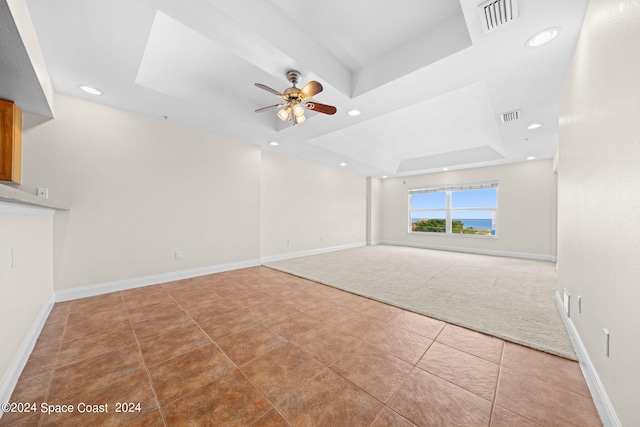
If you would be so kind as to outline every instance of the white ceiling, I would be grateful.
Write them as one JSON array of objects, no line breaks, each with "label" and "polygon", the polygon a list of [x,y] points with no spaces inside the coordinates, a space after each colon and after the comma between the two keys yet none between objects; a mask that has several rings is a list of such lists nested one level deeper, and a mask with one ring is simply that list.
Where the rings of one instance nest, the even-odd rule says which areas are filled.
[{"label": "white ceiling", "polygon": [[[527,157],[552,158],[557,146],[559,98],[588,0],[518,0],[519,18],[485,35],[477,7],[483,0],[325,0],[319,1],[281,0],[141,0],[26,0],[47,68],[56,91],[127,110],[226,136],[335,168],[343,167],[363,176],[395,176],[523,161]],[[303,72],[301,86],[314,79],[325,87],[313,100],[338,107],[336,116],[309,112],[307,122],[296,126],[278,121],[275,110],[255,114],[254,109],[278,103],[279,98],[254,86],[257,81],[280,91],[290,86],[284,74],[291,68]],[[524,46],[531,35],[550,27],[560,28],[559,36],[549,44],[535,49]],[[520,120],[502,124],[500,113],[521,109]],[[98,87],[105,95],[97,97],[79,91],[80,83]],[[10,84],[0,85],[0,96],[20,100]],[[3,69],[8,61],[25,61],[20,55],[1,56]],[[42,114],[26,100],[22,110]],[[363,111],[357,118],[346,114],[352,107]],[[544,123],[539,130],[526,130],[532,122]],[[269,146],[270,141],[280,142],[278,147]]]}]

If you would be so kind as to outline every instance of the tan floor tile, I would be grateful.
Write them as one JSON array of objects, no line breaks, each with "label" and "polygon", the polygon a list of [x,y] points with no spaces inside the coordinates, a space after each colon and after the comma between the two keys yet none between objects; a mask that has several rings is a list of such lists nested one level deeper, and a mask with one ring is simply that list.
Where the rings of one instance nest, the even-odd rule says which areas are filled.
[{"label": "tan floor tile", "polygon": [[416,425],[406,419],[397,413],[386,407],[379,415],[372,427],[416,427]]},{"label": "tan floor tile", "polygon": [[370,299],[368,299],[359,304],[353,307],[353,310],[366,315],[373,318],[384,322],[388,322],[402,312],[402,310],[396,307],[377,301]]},{"label": "tan floor tile", "polygon": [[57,361],[57,367],[61,367],[114,350],[121,347],[136,344],[134,333],[130,325],[112,330],[108,332],[88,335],[78,339],[63,342],[60,348]]},{"label": "tan floor tile", "polygon": [[234,280],[230,280],[219,284],[214,287],[215,292],[223,298],[226,299],[231,299],[235,297],[244,295],[251,290],[248,287]]},{"label": "tan floor tile", "polygon": [[386,327],[385,323],[360,313],[352,311],[337,319],[334,324],[336,328],[359,339],[365,339],[373,334],[381,332]]},{"label": "tan floor tile", "polygon": [[420,368],[443,379],[453,383],[492,402],[494,397],[498,379],[499,365],[493,363],[486,360],[436,342],[435,341],[417,365]]},{"label": "tan floor tile", "polygon": [[365,338],[365,341],[377,348],[384,350],[405,361],[412,364],[416,364],[427,350],[433,341],[425,337],[394,326],[388,326],[381,330],[376,332]]},{"label": "tan floor tile", "polygon": [[382,402],[386,403],[406,379],[414,366],[399,359],[384,351],[363,343],[333,364],[330,368]]},{"label": "tan floor tile", "polygon": [[438,336],[436,341],[455,348],[472,354],[494,363],[500,363],[504,341],[500,339],[474,331],[449,324],[448,324]]},{"label": "tan floor tile", "polygon": [[32,352],[28,359],[26,364],[21,374],[23,377],[29,378],[45,374],[51,374],[55,367],[55,363],[58,352],[58,348],[53,345],[51,345]]},{"label": "tan floor tile", "polygon": [[58,322],[66,323],[68,316],[70,312],[72,301],[67,301],[63,302],[59,302],[55,303],[50,312],[47,319],[47,322],[55,323]]},{"label": "tan floor tile", "polygon": [[426,337],[431,339],[435,339],[445,326],[447,323],[408,311],[403,310],[399,314],[389,321],[389,324]]},{"label": "tan floor tile", "polygon": [[122,378],[135,374],[143,370],[142,360],[136,345],[124,347],[56,369],[54,373],[48,397],[49,401],[64,402],[73,397],[85,395],[89,392],[107,385]]},{"label": "tan floor tile", "polygon": [[286,420],[274,409],[266,414],[253,424],[252,423],[251,427],[290,427],[290,424],[286,422]]},{"label": "tan floor tile", "polygon": [[412,422],[420,426],[432,426],[436,427],[457,425],[470,427],[477,426],[486,427],[489,423],[492,406],[490,402],[470,392],[419,369],[415,369],[409,378],[392,399],[388,406]]},{"label": "tan floor tile", "polygon": [[72,315],[81,312],[90,312],[103,309],[121,306],[123,303],[121,296],[117,293],[111,293],[89,297],[79,299],[70,301],[70,315]]},{"label": "tan floor tile", "polygon": [[197,323],[212,340],[217,340],[238,332],[251,326],[253,326],[259,323],[257,319],[245,308],[212,318],[206,319]]},{"label": "tan floor tile", "polygon": [[203,303],[203,302],[210,303],[221,300],[222,298],[214,292],[210,290],[206,290],[194,289],[195,290],[181,292],[169,291],[172,298],[184,309],[196,306]]},{"label": "tan floor tile", "polygon": [[283,337],[290,340],[301,334],[313,329],[321,327],[321,323],[315,319],[299,312],[296,312],[289,315],[268,320],[263,322],[270,330]]},{"label": "tan floor tile", "polygon": [[171,298],[167,298],[157,303],[149,304],[142,306],[129,307],[128,311],[129,317],[132,323],[138,323],[159,317],[174,313],[179,313],[183,311],[181,307]]},{"label": "tan floor tile", "polygon": [[292,315],[298,312],[297,310],[272,300],[265,300],[264,302],[251,306],[246,309],[251,313],[251,315],[261,322],[266,322],[272,319],[289,315]]},{"label": "tan floor tile", "polygon": [[585,427],[592,426],[600,426],[601,424],[592,399],[573,392],[561,389],[543,381],[506,367],[502,367],[496,397],[495,403],[502,407],[545,426],[554,426],[569,425]]},{"label": "tan floor tile", "polygon": [[264,294],[260,292],[249,289],[249,290],[241,294],[228,297],[226,299],[235,303],[243,304],[243,307],[250,307],[267,302],[271,301],[271,298]]},{"label": "tan floor tile", "polygon": [[269,330],[263,324],[258,324],[235,334],[226,337],[218,341],[216,341],[220,347],[234,363],[240,366],[270,351],[287,343],[287,340]]},{"label": "tan floor tile", "polygon": [[344,291],[340,293],[336,293],[332,294],[329,298],[334,302],[339,305],[341,305],[347,308],[352,309],[357,306],[368,300],[368,298],[358,295],[354,294]]},{"label": "tan floor tile", "polygon": [[[504,426],[601,425],[578,364],[481,334],[265,267],[253,267],[55,304],[14,391],[11,400],[77,404],[81,400],[93,404],[129,399],[142,402],[141,411],[127,414],[76,414],[71,417],[4,414],[0,425],[108,425],[161,426],[166,423],[152,393],[155,388],[169,424],[281,426],[337,426],[408,427],[436,425],[481,425]],[[496,384],[496,367],[502,361],[494,404],[490,404]],[[279,407],[274,409],[265,394]]]},{"label": "tan floor tile", "polygon": [[185,308],[185,310],[197,323],[202,322],[246,307],[247,305],[241,302],[231,301],[223,298],[218,300],[212,300],[204,301],[200,304]]},{"label": "tan floor tile", "polygon": [[16,412],[10,412],[4,413],[0,419],[0,426],[9,425],[21,420],[26,423],[29,419],[34,419],[37,424],[39,418],[34,418],[34,413],[39,414],[40,406],[42,402],[46,402],[46,396],[51,378],[51,372],[33,377],[27,377],[21,376],[8,402],[21,403],[31,403],[35,404],[35,411],[31,412],[32,407],[24,411],[19,411],[19,408],[15,408]]},{"label": "tan floor tile", "polygon": [[165,425],[162,419],[162,417],[159,411],[156,411],[146,416],[137,421],[132,424],[128,425],[128,427],[162,427]]},{"label": "tan floor tile", "polygon": [[235,366],[214,344],[210,343],[162,363],[154,366],[149,369],[154,386],[160,402],[163,405],[172,401],[224,376],[235,370]]},{"label": "tan floor tile", "polygon": [[381,403],[347,380],[330,370],[326,370],[294,392],[282,402],[277,405],[287,419],[295,426],[317,427],[336,426],[369,426],[384,407]]},{"label": "tan floor tile", "polygon": [[168,425],[221,426],[228,426],[235,425],[242,426],[247,425],[265,415],[272,407],[255,387],[249,383],[238,370],[185,396],[164,407],[165,418]]},{"label": "tan floor tile", "polygon": [[139,342],[140,348],[147,366],[152,366],[166,361],[202,346],[210,343],[211,341],[197,325],[190,325],[182,328],[175,329],[168,333],[164,334],[145,340]]},{"label": "tan floor tile", "polygon": [[505,347],[502,365],[524,373],[555,385],[562,388],[581,394],[587,397],[591,397],[591,395],[578,362],[566,359],[546,353],[511,343],[506,342]]},{"label": "tan floor tile", "polygon": [[122,291],[119,293],[126,307],[140,307],[146,305],[160,302],[168,299],[168,295],[166,289],[161,285],[153,285]]},{"label": "tan floor tile", "polygon": [[176,312],[170,314],[134,324],[133,327],[138,340],[146,340],[153,337],[165,334],[191,326],[195,326],[194,322],[185,312]]},{"label": "tan floor tile", "polygon": [[319,373],[327,367],[291,343],[288,343],[242,366],[241,369],[247,376],[265,395],[271,402],[277,402],[292,390]]},{"label": "tan floor tile", "polygon": [[20,419],[14,422],[9,423],[8,421],[4,421],[7,415],[3,416],[0,420],[0,426],[5,427],[3,426],[20,427],[37,427],[42,416],[42,413],[22,413]]},{"label": "tan floor tile", "polygon": [[497,405],[494,405],[491,421],[491,427],[538,427],[539,425]]},{"label": "tan floor tile", "polygon": [[74,313],[70,314],[68,322],[66,326],[63,341],[78,339],[90,335],[101,333],[106,333],[116,328],[124,328],[128,326],[130,322],[126,310],[118,308],[111,311],[101,311],[97,312],[92,315],[88,314],[81,317],[74,317]]},{"label": "tan floor tile", "polygon": [[345,318],[353,313],[354,311],[330,301],[321,301],[321,302],[304,307],[304,313],[324,323],[335,325],[339,324]]},{"label": "tan floor tile", "polygon": [[355,347],[360,341],[352,336],[342,332],[331,326],[316,328],[295,337],[292,342],[326,365],[329,365]]},{"label": "tan floor tile", "polygon": [[[55,399],[50,400],[48,404],[59,404],[72,405],[75,413],[59,414],[43,414],[43,426],[54,426],[77,427],[106,425],[127,425],[145,417],[158,409],[146,372],[140,370],[133,374],[105,384],[100,388],[78,394],[75,398]],[[95,409],[102,412],[88,412],[88,409]]]},{"label": "tan floor tile", "polygon": [[34,350],[35,351],[39,350],[44,347],[49,347],[49,350],[53,349],[60,344],[64,335],[66,324],[65,322],[54,322],[47,320],[40,333],[37,340],[35,345]]}]

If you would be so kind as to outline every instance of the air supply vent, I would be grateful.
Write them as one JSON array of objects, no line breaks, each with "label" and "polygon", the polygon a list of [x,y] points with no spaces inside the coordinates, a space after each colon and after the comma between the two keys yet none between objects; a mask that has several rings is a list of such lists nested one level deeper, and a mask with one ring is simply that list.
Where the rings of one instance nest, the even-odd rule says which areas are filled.
[{"label": "air supply vent", "polygon": [[485,34],[490,32],[507,24],[518,17],[518,5],[517,0],[488,0],[480,5],[478,8],[483,28]]},{"label": "air supply vent", "polygon": [[516,110],[508,112],[502,114],[501,117],[502,123],[506,123],[514,121],[519,120],[520,116],[520,110]]}]

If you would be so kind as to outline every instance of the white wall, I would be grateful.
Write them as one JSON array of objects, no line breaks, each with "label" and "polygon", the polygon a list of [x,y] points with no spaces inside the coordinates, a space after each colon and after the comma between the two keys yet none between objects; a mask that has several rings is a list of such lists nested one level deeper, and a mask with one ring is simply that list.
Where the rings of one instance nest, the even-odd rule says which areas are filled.
[{"label": "white wall", "polygon": [[369,177],[367,180],[367,244],[372,245],[378,244],[382,239],[382,208],[383,204],[382,193],[382,182],[380,179]]},{"label": "white wall", "polygon": [[[167,273],[249,261],[260,261],[260,151],[258,147],[190,129],[167,122],[58,94],[56,100],[56,119],[39,124],[36,117],[25,115],[23,141],[24,157],[22,190],[35,194],[36,187],[49,187],[49,198],[71,206],[71,211],[56,214],[54,237],[54,282],[56,290],[87,286]],[[176,250],[183,251],[183,261],[174,260]]]},{"label": "white wall", "polygon": [[[53,210],[9,204],[0,202],[0,323],[2,330],[0,345],[0,401],[5,402],[9,397],[14,384],[26,359],[20,360],[20,352],[30,352],[35,340],[29,342],[30,332],[37,334],[52,302],[53,291],[52,270],[52,246]],[[15,267],[12,261],[12,249],[15,249]]]},{"label": "white wall", "polygon": [[[640,369],[638,365],[640,354],[640,285],[640,138],[640,2],[623,0],[598,0],[590,3],[562,95],[560,112],[558,265],[559,289],[565,288],[572,294],[571,322],[577,331],[621,425],[626,426],[640,426],[638,398],[640,391]],[[610,331],[610,357],[604,355],[603,327]],[[582,297],[582,313],[578,313],[576,301],[578,295]]]},{"label": "white wall", "polygon": [[[555,240],[553,235],[554,207],[554,177],[551,159],[522,163],[437,173],[384,180],[382,184],[382,196],[384,201],[382,210],[383,240],[386,243],[430,247],[442,249],[552,260],[555,253]],[[455,236],[443,236],[408,232],[408,190],[454,184],[469,184],[499,181],[498,196],[497,238],[482,238]]]},{"label": "white wall", "polygon": [[264,150],[262,154],[262,169],[261,250],[263,259],[273,259],[288,254],[301,253],[340,246],[364,245],[366,237],[366,178],[342,171],[332,169],[282,155],[276,152]]}]

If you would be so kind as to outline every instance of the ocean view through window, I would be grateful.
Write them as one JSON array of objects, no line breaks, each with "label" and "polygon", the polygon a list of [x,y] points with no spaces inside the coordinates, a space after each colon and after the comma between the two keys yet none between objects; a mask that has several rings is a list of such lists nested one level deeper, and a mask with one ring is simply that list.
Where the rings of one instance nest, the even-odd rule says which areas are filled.
[{"label": "ocean view through window", "polygon": [[490,183],[467,185],[459,185],[433,188],[409,190],[409,232],[422,233],[437,233],[476,236],[497,236],[497,197],[498,183]]}]

